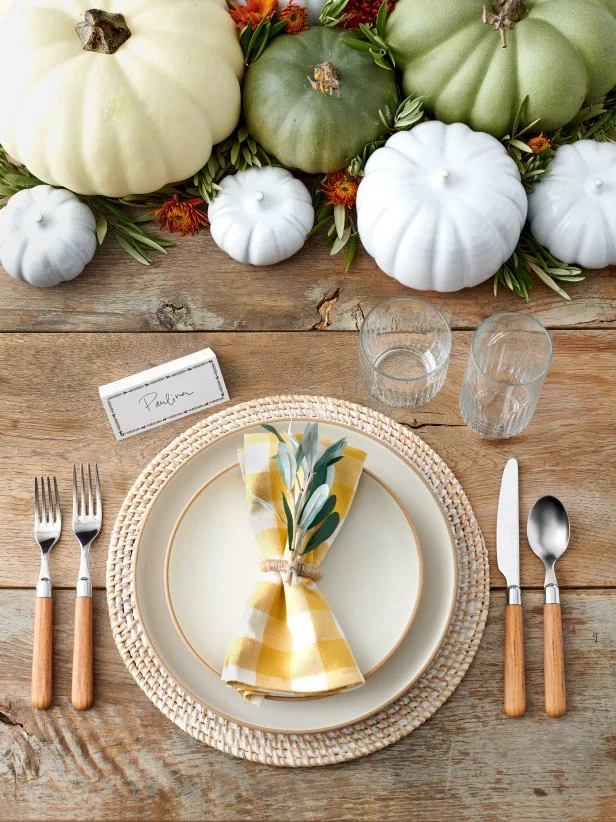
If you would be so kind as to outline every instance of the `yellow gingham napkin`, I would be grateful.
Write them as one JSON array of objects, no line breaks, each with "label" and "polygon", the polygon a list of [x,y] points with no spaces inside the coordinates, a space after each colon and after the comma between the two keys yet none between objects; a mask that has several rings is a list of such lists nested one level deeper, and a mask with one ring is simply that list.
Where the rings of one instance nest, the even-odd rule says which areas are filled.
[{"label": "yellow gingham napkin", "polygon": [[[240,629],[228,646],[222,677],[223,681],[232,686],[246,699],[258,701],[267,694],[299,697],[334,692],[363,684],[364,680],[342,631],[330,607],[318,588],[315,580],[285,569],[263,571],[249,599]],[[284,484],[275,460],[278,444],[276,437],[268,433],[245,434],[243,450],[238,452],[245,484],[250,521],[264,560],[287,560],[293,557],[287,545],[287,530],[274,512],[284,520],[282,497]],[[347,445],[343,452],[344,458],[335,464],[331,493],[335,495],[340,522],[329,540],[301,558],[309,570],[320,565],[350,509],[366,456],[364,452]],[[272,504],[274,511],[265,509],[254,497]]]}]

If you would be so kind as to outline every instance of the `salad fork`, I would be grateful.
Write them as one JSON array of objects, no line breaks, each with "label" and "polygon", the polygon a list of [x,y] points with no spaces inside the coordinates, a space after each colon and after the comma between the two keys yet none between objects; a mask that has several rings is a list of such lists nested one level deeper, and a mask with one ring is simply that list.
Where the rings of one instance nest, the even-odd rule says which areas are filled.
[{"label": "salad fork", "polygon": [[94,486],[91,466],[87,464],[87,490],[83,464],[80,468],[80,476],[79,489],[76,465],[73,465],[73,531],[81,546],[81,558],[76,590],[72,683],[72,702],[75,708],[82,710],[89,708],[93,701],[93,638],[92,615],[92,588],[89,569],[89,552],[91,544],[100,532],[102,523],[102,505],[98,467],[94,465]]},{"label": "salad fork", "polygon": [[51,704],[53,687],[52,676],[52,589],[49,566],[49,553],[60,537],[62,522],[57,482],[54,475],[53,480],[54,493],[52,495],[51,477],[40,477],[40,483],[35,477],[34,498],[34,534],[41,551],[41,564],[36,590],[36,598],[32,666],[31,699],[33,707],[40,709],[48,708]]}]

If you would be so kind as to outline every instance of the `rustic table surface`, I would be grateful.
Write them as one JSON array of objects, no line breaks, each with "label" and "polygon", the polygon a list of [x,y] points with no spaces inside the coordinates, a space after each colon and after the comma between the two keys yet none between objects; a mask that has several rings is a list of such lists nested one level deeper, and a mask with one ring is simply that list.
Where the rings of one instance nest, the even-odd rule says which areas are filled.
[{"label": "rustic table surface", "polygon": [[[462,483],[475,510],[489,549],[493,590],[487,628],[476,659],[459,688],[433,718],[402,741],[381,752],[349,764],[321,769],[284,771],[234,759],[196,742],[167,720],[142,693],[120,660],[109,626],[104,587],[107,544],[116,512],[139,471],[161,448],[195,420],[183,420],[116,444],[98,397],[96,386],[210,345],[216,350],[233,402],[283,392],[331,395],[375,406],[357,378],[357,330],[366,311],[378,300],[406,292],[362,254],[349,275],[313,240],[296,258],[275,268],[248,270],[222,255],[206,233],[179,242],[170,255],[145,269],[109,246],[76,282],[44,292],[1,277],[0,335],[0,545],[0,809],[3,819],[61,818],[230,819],[544,820],[616,820],[616,271],[595,272],[573,290],[569,304],[539,284],[527,306],[507,292],[494,297],[491,283],[459,295],[427,295],[445,312],[454,330],[452,362],[444,390],[426,408],[385,412],[416,431],[445,459]],[[554,492],[567,504],[572,520],[572,543],[560,566],[570,711],[563,719],[549,720],[543,711],[542,569],[523,542],[521,564],[525,603],[528,711],[522,720],[506,719],[502,710],[503,583],[495,564],[495,518],[500,477],[505,460],[514,453],[521,466],[521,521],[536,497]],[[106,512],[104,530],[92,551],[95,609],[95,707],[80,714],[70,704],[74,587],[79,554],[69,526],[51,555],[55,606],[53,708],[33,711],[29,698],[34,595],[40,553],[32,538],[32,489],[34,473],[57,474],[66,512],[69,508],[72,461],[99,461]],[[484,443],[462,424],[456,401],[473,328],[491,312],[528,310],[551,329],[556,354],[530,429],[513,442]]]}]

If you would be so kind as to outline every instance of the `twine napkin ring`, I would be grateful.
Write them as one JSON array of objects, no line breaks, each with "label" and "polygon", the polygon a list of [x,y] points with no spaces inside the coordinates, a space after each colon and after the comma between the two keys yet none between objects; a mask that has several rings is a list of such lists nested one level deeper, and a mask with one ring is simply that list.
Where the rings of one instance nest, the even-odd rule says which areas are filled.
[{"label": "twine napkin ring", "polygon": [[316,582],[322,579],[323,573],[313,565],[303,562],[300,554],[294,553],[291,559],[265,559],[260,564],[260,569],[265,572],[270,571],[279,571],[281,575],[283,582],[293,585],[297,584],[300,578],[306,578]]}]

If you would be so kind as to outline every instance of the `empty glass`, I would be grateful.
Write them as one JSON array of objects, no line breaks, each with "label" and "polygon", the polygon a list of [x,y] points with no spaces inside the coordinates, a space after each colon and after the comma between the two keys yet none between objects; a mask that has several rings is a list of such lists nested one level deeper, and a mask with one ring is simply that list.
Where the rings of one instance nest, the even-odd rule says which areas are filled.
[{"label": "empty glass", "polygon": [[521,313],[501,313],[486,319],[474,333],[466,372],[460,395],[460,411],[467,425],[482,437],[490,439],[510,438],[521,433],[530,422],[539,398],[544,378],[552,359],[552,343],[547,331],[536,319]]},{"label": "empty glass", "polygon": [[362,379],[370,394],[382,402],[392,406],[417,407],[430,401],[441,388],[446,377],[451,347],[451,332],[443,313],[422,299],[401,297],[387,300],[374,306],[365,317],[360,332],[360,371]]}]

